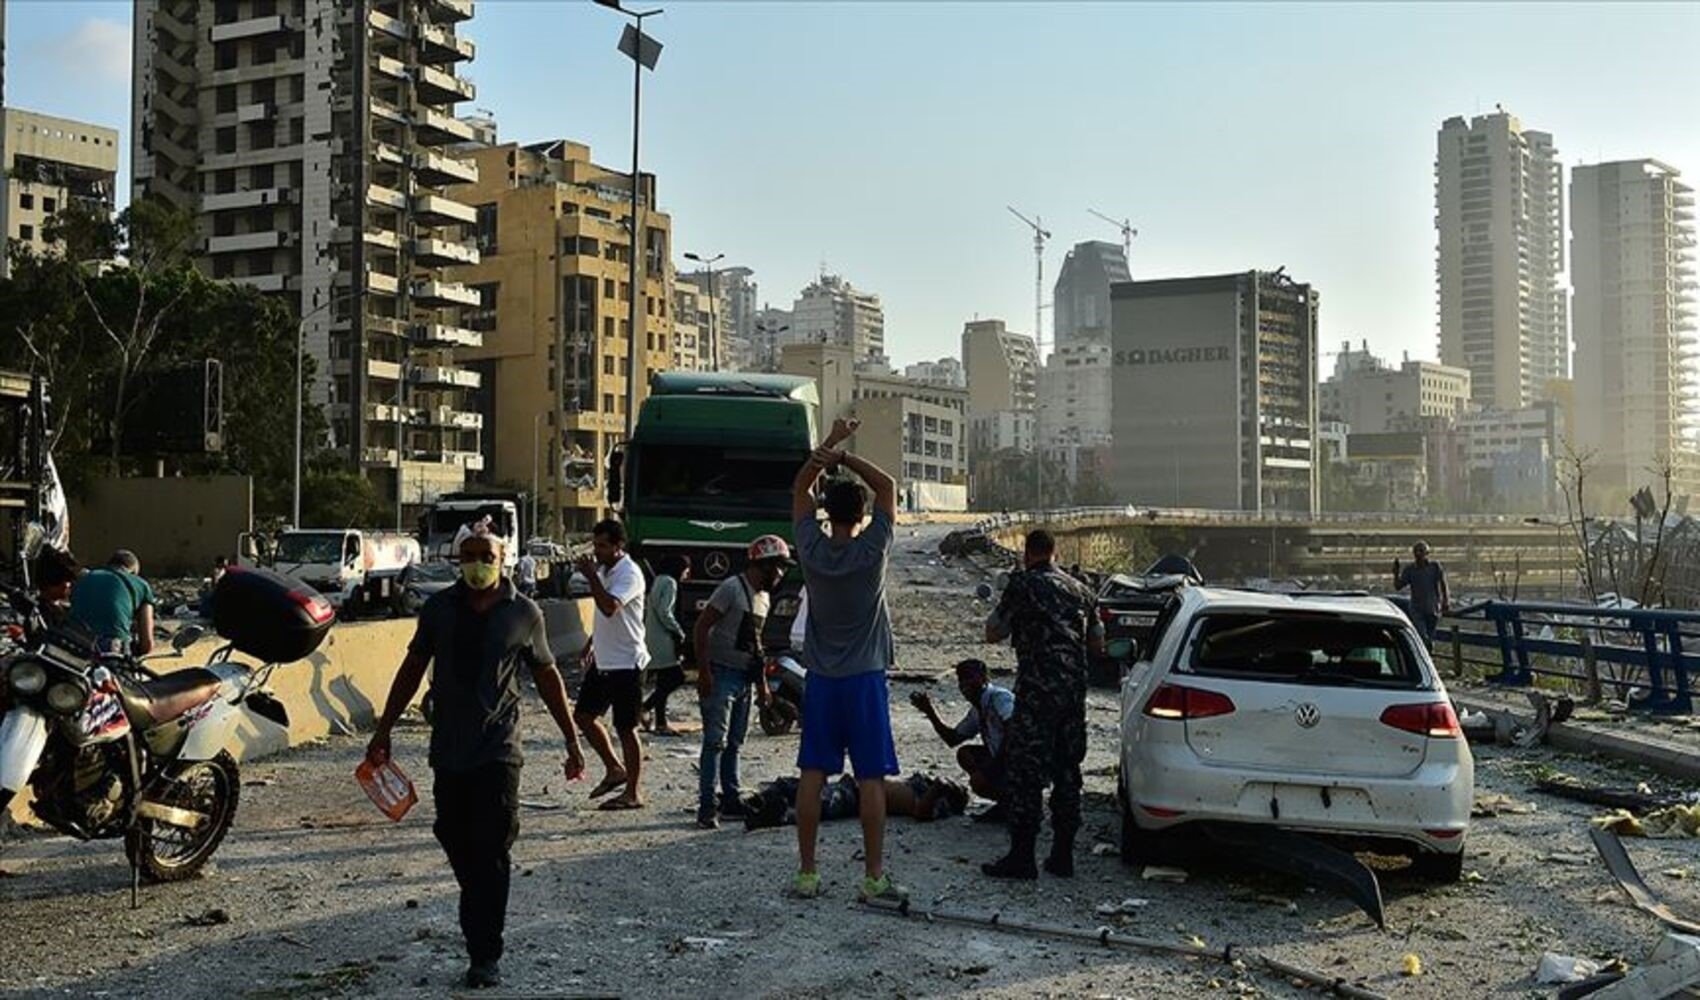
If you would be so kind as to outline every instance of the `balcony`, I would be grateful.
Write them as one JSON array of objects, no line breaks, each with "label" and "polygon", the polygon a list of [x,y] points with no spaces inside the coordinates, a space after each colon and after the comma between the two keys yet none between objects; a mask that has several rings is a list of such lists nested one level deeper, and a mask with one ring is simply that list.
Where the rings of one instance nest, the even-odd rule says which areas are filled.
[{"label": "balcony", "polygon": [[237,123],[248,124],[266,121],[276,118],[278,113],[278,106],[273,102],[258,102],[239,106],[236,113]]},{"label": "balcony", "polygon": [[285,186],[219,194],[207,194],[202,196],[202,210],[209,212],[237,209],[246,209],[271,205],[291,204],[296,200],[295,192]]},{"label": "balcony", "polygon": [[474,127],[450,115],[426,107],[419,111],[415,119],[416,132],[420,143],[427,145],[442,145],[461,142],[476,142],[479,134]]},{"label": "balcony", "polygon": [[420,101],[429,104],[451,104],[462,101],[472,101],[475,96],[475,85],[446,71],[427,65],[419,65],[415,70],[416,94]]},{"label": "balcony", "polygon": [[293,244],[293,234],[284,231],[269,230],[254,233],[207,237],[205,245],[205,253],[210,254],[249,252],[281,248]]},{"label": "balcony", "polygon": [[413,167],[416,178],[422,183],[429,186],[440,186],[458,183],[475,183],[478,179],[478,169],[473,161],[459,159],[428,150],[418,150],[413,157]]},{"label": "balcony", "polygon": [[380,55],[375,59],[374,68],[379,74],[397,81],[405,81],[409,79],[406,64],[399,59],[384,55]]},{"label": "balcony", "polygon": [[460,327],[435,323],[415,324],[411,331],[413,343],[429,347],[462,347],[475,348],[483,345],[483,336],[480,332]]},{"label": "balcony", "polygon": [[432,24],[420,24],[417,29],[421,46],[420,61],[431,63],[447,63],[472,60],[475,56],[475,46],[471,41],[457,37],[453,32]]},{"label": "balcony", "polygon": [[209,40],[215,44],[239,39],[252,38],[289,31],[290,27],[284,15],[269,15],[212,26],[209,31]]},{"label": "balcony", "polygon": [[397,106],[386,100],[375,96],[369,98],[367,102],[370,113],[373,118],[399,127],[407,125],[409,120],[406,114]]},{"label": "balcony", "polygon": [[416,282],[412,287],[412,293],[416,304],[430,308],[461,305],[468,306],[478,306],[481,302],[481,296],[478,291],[460,283],[429,280]]},{"label": "balcony", "polygon": [[463,21],[470,20],[474,15],[474,5],[473,0],[430,0],[429,7],[434,15],[446,21]]},{"label": "balcony", "polygon": [[450,388],[461,388],[476,389],[481,385],[479,372],[446,366],[425,366],[412,369],[411,382],[416,385]]},{"label": "balcony", "polygon": [[451,407],[440,406],[421,410],[420,415],[427,425],[448,429],[473,431],[480,430],[484,427],[483,415],[479,413],[457,410]]},{"label": "balcony", "polygon": [[[475,208],[442,196],[441,195],[416,195],[412,202],[416,220],[427,225],[474,224],[477,219],[477,212]],[[405,207],[405,198],[402,205],[396,207]]]},{"label": "balcony", "polygon": [[366,276],[366,287],[369,292],[387,295],[395,295],[399,293],[400,284],[397,277],[377,271],[367,271]]},{"label": "balcony", "polygon": [[375,141],[372,147],[372,158],[374,162],[397,166],[405,165],[406,159],[400,148],[387,142]]},{"label": "balcony", "polygon": [[406,40],[408,34],[406,24],[402,21],[378,11],[374,10],[369,13],[369,23],[373,29],[398,40]]},{"label": "balcony", "polygon": [[258,291],[272,293],[285,291],[286,285],[286,276],[282,274],[270,274],[266,275],[255,275],[232,277],[225,280],[228,284],[252,288]]},{"label": "balcony", "polygon": [[372,184],[368,185],[367,200],[369,204],[393,209],[399,211],[405,211],[408,207],[408,197],[400,191],[378,185]]},{"label": "balcony", "polygon": [[427,267],[436,267],[462,265],[474,265],[480,262],[480,253],[473,245],[432,238],[413,239],[412,247],[416,262]]},{"label": "balcony", "polygon": [[397,451],[392,448],[367,447],[362,450],[361,457],[362,463],[367,466],[384,467],[394,468],[397,463]]},{"label": "balcony", "polygon": [[397,382],[401,379],[402,368],[400,363],[373,359],[369,359],[366,364],[366,374],[371,378],[391,382]]}]

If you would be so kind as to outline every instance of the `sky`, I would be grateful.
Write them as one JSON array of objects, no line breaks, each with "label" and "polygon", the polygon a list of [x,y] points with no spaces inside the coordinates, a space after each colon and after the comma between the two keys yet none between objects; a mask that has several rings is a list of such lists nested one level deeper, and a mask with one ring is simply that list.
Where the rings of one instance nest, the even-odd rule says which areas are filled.
[{"label": "sky", "polygon": [[[645,25],[665,46],[658,69],[644,78],[643,169],[657,174],[661,207],[673,215],[676,248],[754,268],[762,300],[783,307],[824,267],[883,297],[888,352],[900,363],[957,353],[963,321],[997,316],[1030,333],[1034,315],[1032,234],[1005,207],[1040,217],[1053,236],[1045,255],[1045,302],[1069,245],[1121,237],[1087,209],[1134,222],[1132,270],[1137,279],[1279,267],[1318,288],[1323,345],[1362,340],[1390,359],[1436,355],[1433,174],[1436,130],[1445,117],[1491,112],[1497,104],[1554,137],[1565,165],[1652,156],[1700,177],[1700,4],[1226,4],[949,2],[737,2],[662,0],[666,12]],[[526,142],[563,137],[589,143],[598,163],[630,169],[631,64],[615,50],[622,18],[585,0],[478,0],[476,17],[461,29],[479,48],[463,73],[478,85],[477,107],[494,111],[503,140]],[[130,3],[105,0],[7,0],[7,104],[117,126],[129,137]]]}]

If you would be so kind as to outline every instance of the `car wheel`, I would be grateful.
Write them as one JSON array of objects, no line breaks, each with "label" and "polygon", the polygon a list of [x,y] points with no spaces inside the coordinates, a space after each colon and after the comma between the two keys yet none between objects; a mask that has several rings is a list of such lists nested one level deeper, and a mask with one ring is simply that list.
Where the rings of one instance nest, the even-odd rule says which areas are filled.
[{"label": "car wheel", "polygon": [[1426,851],[1415,854],[1411,860],[1410,873],[1417,878],[1427,881],[1443,883],[1455,883],[1459,881],[1463,873],[1464,852],[1461,850],[1455,853],[1448,854]]},{"label": "car wheel", "polygon": [[1120,816],[1119,852],[1123,863],[1130,866],[1140,866],[1165,863],[1171,853],[1168,847],[1171,840],[1165,832],[1140,830],[1134,819],[1129,799],[1118,781],[1117,794]]}]

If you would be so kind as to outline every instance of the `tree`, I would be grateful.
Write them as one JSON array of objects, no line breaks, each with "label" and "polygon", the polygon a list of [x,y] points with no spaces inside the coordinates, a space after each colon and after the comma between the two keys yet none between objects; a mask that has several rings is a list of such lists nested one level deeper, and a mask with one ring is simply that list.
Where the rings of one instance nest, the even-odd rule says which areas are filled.
[{"label": "tree", "polygon": [[304,526],[323,527],[366,527],[388,524],[394,515],[394,510],[385,503],[370,480],[355,471],[323,464],[308,471],[303,480],[302,514]]}]

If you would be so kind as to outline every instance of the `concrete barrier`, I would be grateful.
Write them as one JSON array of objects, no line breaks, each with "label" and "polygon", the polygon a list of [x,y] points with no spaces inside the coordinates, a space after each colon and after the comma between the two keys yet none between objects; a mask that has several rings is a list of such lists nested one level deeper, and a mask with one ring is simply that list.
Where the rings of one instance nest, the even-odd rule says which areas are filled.
[{"label": "concrete barrier", "polygon": [[[328,735],[368,731],[373,727],[416,626],[412,619],[337,623],[319,650],[305,660],[278,666],[266,686],[286,707],[290,723],[287,729],[244,709],[235,729],[231,751],[239,760],[255,760]],[[543,602],[552,651],[564,662],[580,653],[586,642],[591,610],[589,599]],[[192,647],[180,658],[168,657],[147,661],[160,674],[204,664],[223,641],[211,636]],[[25,818],[27,793],[10,807],[16,819]],[[237,655],[232,660],[258,666],[247,658]]]}]

